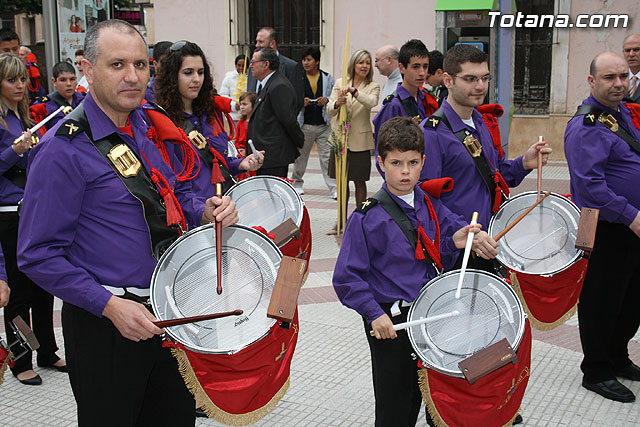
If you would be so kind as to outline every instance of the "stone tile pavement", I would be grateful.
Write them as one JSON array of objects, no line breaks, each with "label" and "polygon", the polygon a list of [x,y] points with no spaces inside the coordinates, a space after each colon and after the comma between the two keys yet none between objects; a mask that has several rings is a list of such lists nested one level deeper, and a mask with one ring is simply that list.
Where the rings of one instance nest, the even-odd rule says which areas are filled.
[{"label": "stone tile pavement", "polygon": [[[368,348],[359,316],[339,303],[331,286],[331,279],[339,246],[339,239],[325,234],[335,223],[335,204],[324,185],[314,150],[305,179],[305,202],[310,212],[313,235],[313,249],[309,276],[299,298],[300,336],[292,364],[290,389],[273,412],[255,425],[260,426],[373,426],[373,397]],[[531,376],[522,407],[524,426],[640,426],[640,402],[626,404],[611,402],[580,387],[581,375],[579,368],[581,355],[576,316],[553,332],[534,332]],[[0,389],[0,426],[76,426],[75,405],[66,375],[55,371],[38,369],[44,381],[43,386],[29,387],[22,385],[8,372]],[[568,172],[564,163],[552,162],[544,169],[543,189],[563,193],[569,192]],[[534,171],[513,193],[535,190],[536,176]],[[640,338],[637,334],[631,345],[632,357],[640,363]],[[60,347],[63,342],[59,321],[60,302],[56,301],[56,333]],[[373,194],[382,183],[375,171],[367,188]],[[624,380],[624,384],[640,395],[640,384]],[[220,426],[212,420],[198,419],[197,426]],[[427,426],[422,414],[417,425]]]}]

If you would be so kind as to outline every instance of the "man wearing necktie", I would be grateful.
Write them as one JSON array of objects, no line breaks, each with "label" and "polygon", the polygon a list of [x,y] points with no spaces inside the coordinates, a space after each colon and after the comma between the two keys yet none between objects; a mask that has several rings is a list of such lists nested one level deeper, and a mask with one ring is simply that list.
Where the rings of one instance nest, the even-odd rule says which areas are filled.
[{"label": "man wearing necktie", "polygon": [[629,68],[629,90],[624,100],[629,102],[640,103],[640,97],[640,34],[633,34],[626,37],[623,44],[623,51],[625,59]]}]

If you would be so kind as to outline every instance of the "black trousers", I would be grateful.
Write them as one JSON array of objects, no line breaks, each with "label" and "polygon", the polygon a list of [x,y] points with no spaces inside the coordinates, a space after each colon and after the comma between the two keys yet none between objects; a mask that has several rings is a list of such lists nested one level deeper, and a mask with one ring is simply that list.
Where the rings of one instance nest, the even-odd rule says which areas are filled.
[{"label": "black trousers", "polygon": [[123,337],[108,318],[99,318],[88,312],[65,302],[62,311],[62,317],[65,348],[71,386],[76,400],[79,426],[120,426],[124,427],[133,426],[195,426],[195,401],[185,384],[178,370],[178,366],[169,349],[161,347],[162,341],[159,336],[137,343]]},{"label": "black trousers", "polygon": [[[37,364],[45,366],[50,365],[56,362],[59,358],[55,353],[58,349],[56,344],[53,326],[53,296],[38,286],[23,273],[18,270],[16,256],[18,232],[18,214],[14,212],[0,212],[0,239],[5,260],[8,283],[11,290],[8,304],[4,309],[4,324],[9,344],[15,340],[12,335],[10,323],[16,316],[20,316],[31,327],[41,347],[37,350]],[[27,348],[27,353],[15,361],[12,371],[15,375],[33,368],[32,359],[32,352]],[[24,350],[21,346],[14,346],[10,349],[16,356]]]},{"label": "black trousers", "polygon": [[256,175],[260,176],[267,175],[276,176],[284,178],[287,178],[288,172],[288,165],[284,165],[286,166],[282,166],[270,168],[266,168],[262,167],[256,171]]},{"label": "black trousers", "polygon": [[[418,382],[418,374],[417,359],[412,356],[414,351],[410,344],[406,330],[397,331],[397,339],[377,339],[369,334],[372,329],[370,323],[363,318],[365,331],[371,354],[372,369],[375,401],[375,427],[414,427],[419,414],[422,398]],[[390,316],[394,324],[406,322],[409,307],[401,308],[401,314],[395,317],[391,317],[390,310],[391,304],[381,304],[382,309]],[[429,425],[433,425],[427,411],[426,417]]]},{"label": "black trousers", "polygon": [[637,331],[640,324],[640,238],[626,226],[622,224],[599,221],[594,246],[590,259],[578,305],[578,314],[580,335],[584,356],[581,366],[585,381],[595,383],[615,378],[615,371],[629,366],[631,362],[628,352],[628,343]]}]

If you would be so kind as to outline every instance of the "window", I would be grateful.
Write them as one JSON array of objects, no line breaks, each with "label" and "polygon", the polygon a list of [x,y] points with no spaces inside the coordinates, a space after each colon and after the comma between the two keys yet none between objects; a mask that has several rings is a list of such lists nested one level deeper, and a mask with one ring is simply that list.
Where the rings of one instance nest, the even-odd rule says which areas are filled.
[{"label": "window", "polygon": [[[514,71],[514,105],[516,114],[536,114],[541,115],[549,113],[550,97],[550,82],[552,55],[552,44],[553,28],[543,27],[544,28],[516,28],[515,64]],[[523,14],[548,15],[554,15],[554,0],[516,0],[517,10]]]}]

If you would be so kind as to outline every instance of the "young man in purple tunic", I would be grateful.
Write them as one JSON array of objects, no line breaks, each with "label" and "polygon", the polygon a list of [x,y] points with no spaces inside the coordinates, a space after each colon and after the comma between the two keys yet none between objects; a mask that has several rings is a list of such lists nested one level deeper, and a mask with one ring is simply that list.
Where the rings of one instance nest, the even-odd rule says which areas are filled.
[{"label": "young man in purple tunic", "polygon": [[[543,152],[543,164],[546,164],[548,157],[552,150],[545,142],[536,143],[528,149],[525,155],[512,160],[501,158],[481,114],[475,108],[483,104],[491,78],[488,66],[488,55],[476,48],[468,45],[458,45],[453,47],[446,53],[444,61],[444,83],[448,90],[448,94],[439,111],[420,125],[424,131],[424,139],[426,159],[420,178],[424,180],[445,177],[454,178],[454,189],[442,195],[441,200],[450,210],[464,217],[466,221],[470,221],[473,211],[479,211],[478,222],[487,226],[493,214],[503,198],[501,193],[510,187],[517,186],[532,169],[537,167],[537,151]],[[456,134],[473,137],[481,145],[480,156],[475,160]],[[490,173],[486,178],[477,170],[476,161],[485,162]],[[480,260],[477,266],[474,259],[470,259],[470,265],[487,270],[492,263],[484,263]],[[439,113],[443,117],[436,117]]]},{"label": "young man in purple tunic", "polygon": [[[184,383],[169,349],[162,347],[162,330],[153,324],[155,318],[144,302],[148,301],[150,281],[156,262],[158,245],[151,243],[155,230],[177,230],[169,218],[170,204],[178,202],[184,215],[177,214],[183,227],[217,220],[226,226],[238,221],[235,205],[229,198],[200,200],[190,192],[190,181],[179,181],[147,134],[150,126],[146,113],[140,107],[149,77],[147,47],[136,28],[123,21],[108,20],[91,27],[86,33],[83,66],[91,89],[83,104],[84,125],[81,110],[77,109],[48,132],[32,153],[19,230],[19,264],[22,270],[39,285],[63,300],[62,319],[70,379],[77,405],[79,426],[183,426],[195,424],[194,400]],[[125,180],[145,173],[156,179],[150,194],[159,191],[165,201],[155,199],[149,204],[167,206],[160,222],[146,222],[145,209]],[[115,141],[130,152],[129,163],[140,166],[136,173],[118,168],[119,162],[109,163],[98,148],[98,141]]]},{"label": "young man in purple tunic", "polygon": [[581,366],[583,374],[582,386],[614,401],[631,402],[635,400],[634,394],[615,377],[640,381],[640,368],[629,359],[628,345],[640,324],[640,233],[640,130],[633,124],[634,119],[627,104],[621,101],[627,93],[629,81],[629,70],[623,58],[612,52],[600,53],[592,62],[588,79],[592,93],[579,108],[575,117],[568,123],[565,135],[565,152],[569,168],[572,199],[580,207],[596,208],[600,210],[595,243],[590,258],[578,306],[579,329],[584,356]]},{"label": "young man in purple tunic", "polygon": [[[457,257],[457,250],[464,247],[468,232],[475,232],[473,248],[490,257],[495,257],[497,244],[478,226],[465,225],[463,218],[451,212],[437,199],[426,194],[416,185],[425,160],[424,153],[423,135],[418,125],[407,117],[396,117],[386,122],[380,129],[378,162],[385,174],[383,189],[372,198],[366,200],[348,219],[333,278],[334,289],[344,305],[357,311],[363,318],[365,331],[370,348],[374,385],[376,426],[414,426],[420,409],[421,396],[418,384],[417,363],[411,356],[412,350],[406,331],[395,331],[392,325],[406,321],[410,302],[415,299],[423,286],[443,268],[450,268]],[[394,203],[409,220],[418,237],[417,246],[413,245],[387,210],[386,203]]]}]

